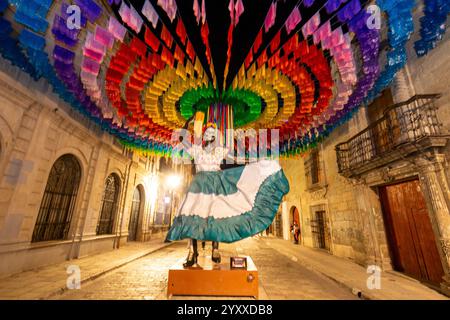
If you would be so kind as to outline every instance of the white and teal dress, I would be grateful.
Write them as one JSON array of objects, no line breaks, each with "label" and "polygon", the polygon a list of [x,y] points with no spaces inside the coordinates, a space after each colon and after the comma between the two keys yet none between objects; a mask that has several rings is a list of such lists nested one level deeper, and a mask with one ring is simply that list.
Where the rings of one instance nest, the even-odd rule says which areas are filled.
[{"label": "white and teal dress", "polygon": [[221,170],[220,165],[226,152],[224,148],[216,148],[210,154],[199,147],[193,150],[197,172],[179,209],[167,236],[167,240],[174,241],[188,238],[200,240],[230,243],[258,234],[268,228],[272,222],[277,212],[283,196],[289,191],[289,184],[278,162],[274,160],[262,160],[244,166]]}]

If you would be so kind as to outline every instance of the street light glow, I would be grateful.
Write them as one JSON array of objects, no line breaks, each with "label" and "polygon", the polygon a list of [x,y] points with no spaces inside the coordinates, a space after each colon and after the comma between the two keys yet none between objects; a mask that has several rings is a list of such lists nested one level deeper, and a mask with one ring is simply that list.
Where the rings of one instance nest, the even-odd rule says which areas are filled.
[{"label": "street light glow", "polygon": [[182,178],[178,175],[177,175],[174,174],[167,177],[166,182],[167,186],[171,189],[175,189],[176,188],[181,184]]}]

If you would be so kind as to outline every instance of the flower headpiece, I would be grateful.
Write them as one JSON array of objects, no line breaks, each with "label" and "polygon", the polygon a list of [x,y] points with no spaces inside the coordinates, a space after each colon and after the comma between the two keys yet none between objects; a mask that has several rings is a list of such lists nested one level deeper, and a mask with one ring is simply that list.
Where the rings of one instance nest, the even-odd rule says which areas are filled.
[{"label": "flower headpiece", "polygon": [[217,130],[217,124],[212,122],[208,122],[204,127],[204,133],[208,128],[212,128],[211,127]]}]

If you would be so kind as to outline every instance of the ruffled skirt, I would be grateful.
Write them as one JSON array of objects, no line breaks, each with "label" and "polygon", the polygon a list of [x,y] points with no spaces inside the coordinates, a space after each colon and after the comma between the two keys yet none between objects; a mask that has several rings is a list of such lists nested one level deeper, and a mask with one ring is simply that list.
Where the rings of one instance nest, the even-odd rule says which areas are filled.
[{"label": "ruffled skirt", "polygon": [[289,184],[278,162],[273,160],[264,160],[244,166],[218,171],[204,171],[196,174],[180,207],[167,236],[167,240],[172,241],[190,238],[199,240],[231,243],[257,234],[268,228],[272,222],[277,212],[283,196],[289,191]]}]

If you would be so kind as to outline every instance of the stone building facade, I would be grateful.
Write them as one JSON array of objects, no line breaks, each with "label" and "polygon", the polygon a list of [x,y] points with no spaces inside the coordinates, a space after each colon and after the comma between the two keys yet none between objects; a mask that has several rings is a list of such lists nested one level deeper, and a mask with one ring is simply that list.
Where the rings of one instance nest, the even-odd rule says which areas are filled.
[{"label": "stone building facade", "polygon": [[[396,77],[390,91],[393,103],[400,103],[420,94],[441,94],[440,98],[434,101],[435,112],[440,123],[440,133],[426,141],[412,138],[410,150],[405,147],[396,147],[378,157],[369,157],[379,162],[368,161],[366,167],[353,166],[353,172],[340,170],[336,147],[356,135],[363,134],[365,129],[376,121],[373,116],[376,103],[369,106],[362,106],[356,116],[333,132],[330,136],[313,151],[305,155],[302,160],[284,160],[282,164],[291,185],[291,192],[286,196],[283,208],[283,226],[289,227],[292,221],[293,210],[297,207],[300,212],[300,222],[302,233],[302,244],[309,247],[322,248],[337,256],[348,258],[363,266],[376,265],[385,270],[400,270],[393,260],[393,251],[398,249],[390,241],[386,228],[390,227],[386,217],[386,209],[380,196],[381,189],[406,181],[415,180],[425,201],[438,254],[435,264],[441,264],[443,277],[438,281],[430,284],[448,295],[450,291],[450,218],[449,164],[450,148],[448,141],[450,130],[450,50],[450,37],[448,33],[435,49],[423,58],[416,58],[413,45],[419,36],[416,31],[408,45],[408,64]],[[319,173],[318,182],[312,186],[308,183],[310,162],[315,160]],[[396,111],[396,117],[401,120],[406,113],[403,106]],[[418,18],[420,8],[416,8],[415,31],[420,29]],[[426,119],[426,115],[422,114],[415,120],[419,124]],[[322,233],[318,240],[317,229],[320,224]],[[288,239],[291,235],[284,230],[284,238]],[[377,104],[383,106],[383,100]],[[350,145],[356,141],[351,139]]]},{"label": "stone building facade", "polygon": [[[43,81],[35,82],[3,60],[0,67],[0,277],[44,265],[118,248],[132,240],[143,241],[164,236],[182,193],[183,185],[175,190],[166,190],[165,179],[168,174],[176,174],[183,177],[182,181],[187,182],[191,171],[173,166],[164,158],[139,156],[127,150],[109,135],[94,127],[85,119],[57,99]],[[46,241],[55,238],[44,233],[36,235],[36,228],[40,211],[45,212],[41,218],[43,224],[51,220],[51,210],[45,207],[50,196],[59,197],[49,186],[51,170],[59,158],[69,155],[79,170],[79,183],[75,191],[72,214],[65,233],[56,240]],[[99,235],[100,215],[108,206],[112,205],[111,229]],[[115,197],[110,204],[105,201],[105,185],[113,176],[115,184]],[[164,163],[165,170],[159,170]]]},{"label": "stone building facade", "polygon": [[[0,277],[40,266],[118,248],[132,240],[145,241],[158,237],[163,237],[183,193],[183,185],[174,191],[166,189],[164,183],[167,175],[176,174],[183,177],[184,187],[191,177],[190,166],[173,167],[166,159],[139,156],[126,150],[109,135],[102,132],[66,105],[62,104],[43,81],[37,83],[0,58]],[[398,149],[396,155],[389,158],[383,155],[372,161],[343,170],[335,148],[362,132],[382,115],[384,110],[372,111],[380,106],[386,107],[383,102],[360,108],[356,116],[336,130],[314,150],[299,160],[282,160],[281,164],[290,182],[291,190],[285,199],[270,231],[274,235],[290,239],[289,229],[294,219],[299,222],[301,229],[301,245],[323,249],[334,255],[347,258],[365,266],[376,265],[385,270],[397,270],[392,254],[397,248],[389,241],[389,223],[386,219],[386,209],[381,198],[383,188],[411,181],[418,181],[418,188],[424,200],[443,275],[437,284],[445,294],[450,292],[450,213],[449,167],[450,147],[447,141],[450,125],[450,33],[424,58],[417,58],[412,47],[419,36],[416,31],[408,45],[409,61],[405,69],[398,74],[390,91],[394,103],[401,103],[418,94],[442,94],[435,102],[437,116],[442,125],[439,136],[424,140],[425,146],[413,139],[410,149]],[[35,241],[34,234],[47,189],[48,181],[55,163],[64,155],[70,155],[79,167],[79,180],[73,203],[73,214],[67,224],[67,231],[59,240]],[[106,183],[112,180],[116,183],[112,199],[113,211],[110,228],[105,234],[99,234],[99,225],[105,205]],[[421,8],[416,9],[415,30],[419,30],[418,18]],[[363,153],[361,157],[373,158],[371,154]]]}]

